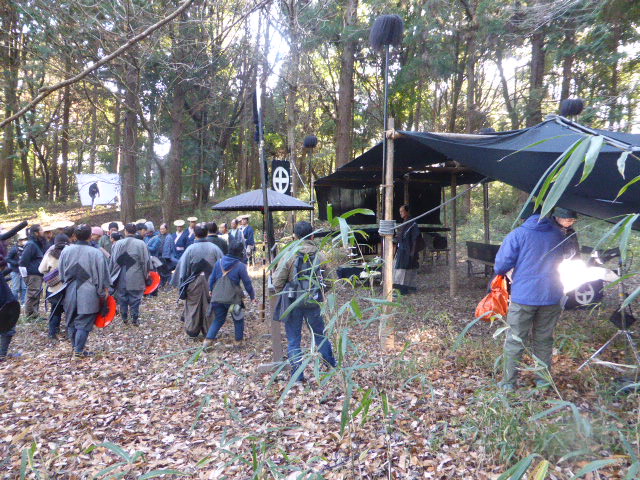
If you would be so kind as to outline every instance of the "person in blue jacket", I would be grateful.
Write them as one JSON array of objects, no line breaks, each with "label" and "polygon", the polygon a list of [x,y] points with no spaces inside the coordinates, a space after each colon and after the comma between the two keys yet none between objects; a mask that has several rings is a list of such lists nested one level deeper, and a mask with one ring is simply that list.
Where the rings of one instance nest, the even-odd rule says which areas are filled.
[{"label": "person in blue jacket", "polygon": [[[223,256],[221,260],[217,261],[209,279],[209,288],[213,291],[214,284],[223,276],[223,272],[227,272],[226,274],[234,285],[240,285],[241,280],[252,301],[257,302],[251,280],[248,274],[247,267],[242,261],[243,253],[243,244],[236,242],[229,245],[229,253]],[[208,331],[203,344],[203,348],[209,348],[215,340],[219,331],[226,321],[226,317],[230,307],[234,308],[232,315],[234,322],[235,341],[237,345],[241,344],[244,337],[244,305],[240,305],[238,309],[236,305],[230,305],[213,302],[212,305],[215,317]]]},{"label": "person in blue jacket", "polygon": [[173,222],[176,227],[176,232],[174,235],[175,250],[174,259],[176,263],[178,262],[185,250],[191,243],[189,239],[190,235],[189,231],[184,229],[185,221],[180,219]]},{"label": "person in blue jacket", "polygon": [[253,227],[249,223],[249,215],[244,215],[240,217],[241,222],[240,229],[245,240],[246,249],[245,251],[247,260],[250,265],[254,265],[255,239],[255,233]]},{"label": "person in blue jacket", "polygon": [[[510,328],[504,344],[502,388],[507,391],[514,391],[517,380],[517,367],[531,336],[531,352],[551,370],[553,337],[555,327],[561,312],[560,300],[563,296],[563,289],[558,271],[558,267],[563,258],[563,250],[561,244],[564,238],[562,233],[551,218],[541,218],[539,214],[533,214],[520,226],[506,236],[496,256],[494,269],[496,274],[504,275],[512,269],[511,302],[506,320]],[[546,381],[541,378],[535,383],[539,386],[546,386]]]}]

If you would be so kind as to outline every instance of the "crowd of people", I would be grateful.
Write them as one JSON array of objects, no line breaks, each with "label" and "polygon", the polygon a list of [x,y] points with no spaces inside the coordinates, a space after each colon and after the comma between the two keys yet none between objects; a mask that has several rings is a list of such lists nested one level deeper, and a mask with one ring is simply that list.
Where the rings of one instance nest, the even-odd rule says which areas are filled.
[{"label": "crowd of people", "polygon": [[[107,312],[107,296],[111,294],[115,297],[120,318],[124,324],[140,325],[140,307],[146,287],[150,284],[152,270],[159,274],[161,287],[177,286],[184,304],[182,318],[187,333],[195,338],[201,333],[213,339],[224,321],[215,304],[217,330],[210,335],[210,292],[215,282],[213,272],[218,260],[224,268],[234,262],[242,263],[243,269],[232,275],[231,279],[241,278],[252,299],[255,295],[245,265],[254,261],[255,233],[249,222],[249,216],[243,216],[218,226],[215,222],[199,223],[197,217],[174,221],[175,232],[171,233],[165,222],[156,230],[153,222],[141,219],[133,223],[109,222],[101,226],[75,225],[71,222],[61,222],[45,226],[24,222],[0,237],[0,268],[3,272],[0,293],[0,307],[22,315],[27,319],[39,319],[43,313],[48,316],[48,335],[52,342],[59,338],[62,320],[66,318],[66,335],[73,347],[74,356],[87,356],[86,342],[97,314]],[[12,327],[1,333],[0,361],[7,358],[9,346],[16,329]],[[236,312],[233,319],[240,324],[244,316]],[[237,311],[245,307],[240,300]],[[241,332],[235,340],[243,340]],[[236,327],[237,332],[244,329]]]},{"label": "crowd of people", "polygon": [[[235,346],[240,346],[244,339],[246,305],[242,287],[252,302],[258,302],[247,267],[254,263],[255,233],[249,222],[249,216],[243,216],[218,226],[215,222],[201,223],[194,217],[173,221],[174,233],[165,222],[156,230],[153,222],[141,219],[133,223],[109,222],[101,226],[77,225],[67,222],[45,226],[23,223],[0,235],[0,361],[19,354],[8,352],[20,312],[26,319],[39,319],[42,312],[48,315],[48,338],[57,343],[63,326],[75,359],[93,355],[85,346],[97,319],[110,313],[109,295],[115,297],[120,322],[136,327],[141,324],[140,310],[147,286],[149,295],[163,294],[174,286],[183,305],[181,317],[186,334],[193,338],[204,337],[202,346],[207,352],[211,349],[229,315],[233,319]],[[301,302],[289,312],[285,323],[291,371],[298,381],[305,381],[300,368],[302,355],[300,346],[303,322],[309,323],[319,351],[327,365],[336,365],[320,311],[321,295],[314,294],[314,300]],[[288,289],[306,290],[300,287],[298,277],[309,275],[304,262],[312,259],[314,269],[322,272],[324,261],[313,241],[311,224],[303,221],[294,225],[294,236],[305,241],[298,255],[280,262],[274,276],[274,286],[278,292]],[[152,272],[157,272],[158,288],[154,290]]]}]

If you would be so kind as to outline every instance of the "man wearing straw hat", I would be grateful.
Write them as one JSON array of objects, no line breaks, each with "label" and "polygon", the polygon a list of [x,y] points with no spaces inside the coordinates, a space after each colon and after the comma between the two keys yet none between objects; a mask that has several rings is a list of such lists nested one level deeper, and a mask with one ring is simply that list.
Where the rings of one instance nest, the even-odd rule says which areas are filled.
[{"label": "man wearing straw hat", "polygon": [[184,229],[185,221],[181,219],[173,221],[176,228],[176,232],[174,235],[175,253],[174,257],[176,262],[177,263],[187,248],[190,244],[189,239],[189,231]]},{"label": "man wearing straw hat", "polygon": [[189,232],[189,245],[195,242],[195,235],[194,231],[195,227],[197,224],[198,218],[193,216],[186,218],[189,223],[188,234]]}]

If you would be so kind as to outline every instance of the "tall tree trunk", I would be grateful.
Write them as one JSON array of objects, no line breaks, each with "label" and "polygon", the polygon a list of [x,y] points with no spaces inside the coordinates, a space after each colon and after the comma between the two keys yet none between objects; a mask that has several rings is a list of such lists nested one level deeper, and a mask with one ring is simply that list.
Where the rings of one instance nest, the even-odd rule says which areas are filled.
[{"label": "tall tree trunk", "polygon": [[456,125],[459,95],[461,91],[464,78],[464,65],[466,60],[464,57],[460,61],[460,42],[459,33],[456,33],[455,49],[456,55],[456,63],[455,67],[457,71],[457,74],[453,83],[453,87],[451,95],[451,109],[447,128],[449,132],[456,132]]},{"label": "tall tree trunk", "polygon": [[30,137],[27,137],[26,143],[24,142],[19,119],[15,123],[17,141],[20,149],[20,155],[23,178],[24,180],[27,192],[27,196],[29,200],[35,200],[36,198],[35,191],[32,180],[29,163],[28,161],[30,145]]},{"label": "tall tree trunk", "polygon": [[[18,17],[14,2],[10,1],[1,1],[0,6],[0,16],[2,27],[0,33],[0,67],[4,72],[4,107],[5,118],[11,116],[18,108],[18,97],[17,93],[18,81],[18,73],[20,58],[18,46],[19,40]],[[13,170],[15,150],[14,137],[14,124],[10,122],[4,126],[2,147],[0,151],[0,201],[7,207],[13,193]]]},{"label": "tall tree trunk", "polygon": [[619,95],[619,71],[618,64],[619,64],[617,52],[620,40],[620,25],[616,22],[612,27],[609,50],[613,53],[614,59],[610,67],[611,75],[609,85],[609,91],[610,105],[608,117],[608,123],[609,129],[615,130],[622,117],[622,109],[618,99]]},{"label": "tall tree trunk", "polygon": [[[65,86],[63,93],[64,97],[63,108],[61,139],[61,153],[62,161],[60,171],[60,186],[61,184],[60,200],[65,202],[68,198],[69,185],[68,178],[69,148],[70,132],[69,134],[70,111],[72,100],[70,86]],[[65,60],[65,78],[69,78],[71,71],[71,60],[69,56]]]},{"label": "tall tree trunk", "polygon": [[570,89],[573,76],[572,68],[575,57],[574,51],[575,45],[575,30],[570,27],[565,36],[562,46],[563,53],[562,68],[562,80],[560,97],[560,101],[567,99],[570,95]]},{"label": "tall tree trunk", "polygon": [[166,197],[164,203],[166,207],[166,221],[170,222],[176,219],[178,216],[181,198],[181,168],[182,146],[182,138],[184,130],[184,108],[185,91],[183,81],[179,78],[174,85],[171,109],[172,126],[170,134],[171,147],[168,156],[168,161],[166,179]]},{"label": "tall tree trunk", "polygon": [[[91,108],[91,127],[90,140],[89,163],[89,173],[95,173],[95,168],[97,153],[97,133],[98,129],[97,120],[97,108]],[[96,90],[94,87],[94,92]]]},{"label": "tall tree trunk", "polygon": [[336,166],[340,167],[352,160],[353,130],[354,75],[355,56],[357,44],[353,28],[357,22],[357,14],[358,0],[344,0],[344,10],[341,63],[338,94],[336,136]]},{"label": "tall tree trunk", "polygon": [[[298,20],[297,0],[288,0],[289,10],[288,14],[290,45],[287,82],[288,86],[285,110],[287,134],[287,141],[289,157],[291,164],[291,195],[295,197],[298,189],[298,185],[296,169],[297,165],[297,146],[296,142],[297,108],[300,60],[300,43],[298,28]],[[291,228],[295,220],[295,212],[291,213]]]},{"label": "tall tree trunk", "polygon": [[50,173],[52,181],[49,200],[51,201],[60,199],[60,178],[58,174],[58,162],[60,147],[58,128],[57,120],[54,124],[54,129],[52,153],[50,160]]},{"label": "tall tree trunk", "polygon": [[501,87],[503,99],[510,119],[511,125],[511,129],[515,130],[519,129],[519,120],[517,112],[511,100],[509,92],[508,85],[504,72],[503,68],[502,59],[503,59],[501,50],[496,50],[496,63],[500,76]]},{"label": "tall tree trunk", "polygon": [[530,91],[526,109],[526,126],[528,127],[536,125],[542,121],[542,110],[541,106],[545,95],[544,81],[545,65],[545,33],[541,30],[537,30],[531,37]]},{"label": "tall tree trunk", "polygon": [[121,209],[123,221],[128,222],[135,220],[136,195],[137,183],[137,157],[138,153],[137,142],[137,105],[138,85],[139,81],[137,67],[131,63],[135,59],[129,58],[127,64],[125,74],[125,93],[124,106],[125,110],[124,129],[122,152],[122,165],[121,169],[123,178],[122,201]]},{"label": "tall tree trunk", "polygon": [[113,161],[112,170],[119,174],[121,173],[121,103],[119,99],[119,95],[115,94],[114,119],[113,148],[114,153],[114,157]]}]

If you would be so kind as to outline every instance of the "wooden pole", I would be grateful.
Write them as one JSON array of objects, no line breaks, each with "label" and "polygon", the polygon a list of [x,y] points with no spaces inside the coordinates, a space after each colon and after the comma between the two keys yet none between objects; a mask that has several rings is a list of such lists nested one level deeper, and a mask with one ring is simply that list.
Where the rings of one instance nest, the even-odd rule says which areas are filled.
[{"label": "wooden pole", "polygon": [[[393,220],[394,216],[393,207],[394,187],[393,183],[394,179],[394,118],[388,118],[388,129],[385,133],[387,148],[387,159],[385,167],[385,199],[384,220]],[[384,298],[389,302],[393,301],[393,233],[383,235],[384,274],[383,279],[383,290]],[[385,306],[383,318],[380,324],[380,338],[382,347],[386,350],[390,350],[394,348],[395,337],[394,330],[394,325],[391,307]]]},{"label": "wooden pole", "polygon": [[[457,239],[457,200],[453,199],[451,202],[450,210],[451,214],[450,231],[449,259],[450,281],[450,296],[454,298],[457,294],[457,263],[456,259]],[[455,199],[457,188],[457,177],[454,172],[451,177],[451,197]]]},{"label": "wooden pole", "polygon": [[483,206],[484,228],[484,243],[490,243],[490,228],[489,205],[489,185],[485,182],[483,185]]},{"label": "wooden pole", "polygon": [[404,179],[403,185],[404,189],[403,196],[403,203],[405,204],[409,204],[409,180],[408,176],[405,176]]}]

